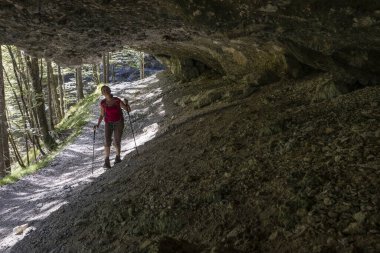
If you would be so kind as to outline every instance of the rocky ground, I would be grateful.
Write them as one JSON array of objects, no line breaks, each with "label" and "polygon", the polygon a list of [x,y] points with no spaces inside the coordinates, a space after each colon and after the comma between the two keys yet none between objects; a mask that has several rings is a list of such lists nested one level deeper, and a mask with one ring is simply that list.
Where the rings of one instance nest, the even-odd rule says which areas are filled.
[{"label": "rocky ground", "polygon": [[124,92],[133,92],[134,123],[139,149],[139,156],[135,151],[127,155],[122,164],[116,166],[67,198],[68,203],[41,222],[34,222],[35,229],[9,251],[16,252],[205,252],[380,252],[380,182],[379,155],[380,87],[376,86],[359,89],[343,94],[338,85],[322,74],[313,74],[301,80],[284,80],[264,86],[247,80],[238,84],[227,78],[217,79],[205,76],[188,83],[180,83],[162,72],[157,80],[152,79]]}]

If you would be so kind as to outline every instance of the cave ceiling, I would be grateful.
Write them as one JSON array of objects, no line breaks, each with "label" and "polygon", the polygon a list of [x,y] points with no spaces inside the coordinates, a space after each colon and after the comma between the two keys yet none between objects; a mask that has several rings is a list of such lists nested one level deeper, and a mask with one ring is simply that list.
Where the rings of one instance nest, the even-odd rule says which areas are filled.
[{"label": "cave ceiling", "polygon": [[380,71],[380,1],[367,0],[357,1],[323,0],[319,1],[303,0],[280,0],[276,1],[258,0],[192,0],[188,1],[178,0],[143,0],[139,1],[113,0],[60,1],[52,0],[0,0],[0,43],[16,45],[31,55],[48,58],[65,65],[75,65],[99,61],[103,52],[118,50],[127,45],[133,48],[164,57],[183,59],[192,59],[201,62],[220,73],[232,76],[259,75],[271,71],[279,75],[288,70],[287,58],[317,70],[329,72],[341,79],[362,79],[366,82],[377,82]]}]

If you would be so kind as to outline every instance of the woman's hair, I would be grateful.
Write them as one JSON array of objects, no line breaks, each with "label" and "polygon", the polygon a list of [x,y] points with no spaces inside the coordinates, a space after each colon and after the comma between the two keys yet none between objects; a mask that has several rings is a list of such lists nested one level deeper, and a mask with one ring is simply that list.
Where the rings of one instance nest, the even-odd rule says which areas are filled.
[{"label": "woman's hair", "polygon": [[111,90],[109,86],[105,85],[101,87],[101,92],[102,94],[104,90],[108,90],[111,94]]}]

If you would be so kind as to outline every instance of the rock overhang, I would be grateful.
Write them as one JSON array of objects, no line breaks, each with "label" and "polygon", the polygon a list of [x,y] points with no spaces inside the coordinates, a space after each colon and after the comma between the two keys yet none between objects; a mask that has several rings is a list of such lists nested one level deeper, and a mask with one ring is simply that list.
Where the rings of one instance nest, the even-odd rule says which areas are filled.
[{"label": "rock overhang", "polygon": [[[249,75],[261,76],[271,74],[278,76],[288,75],[292,66],[287,60],[289,57],[301,64],[317,70],[329,72],[337,79],[348,81],[360,80],[362,83],[377,82],[379,78],[379,58],[375,56],[380,54],[380,2],[367,0],[359,2],[355,1],[307,1],[293,0],[271,1],[264,0],[258,1],[241,0],[237,1],[218,0],[208,1],[195,0],[189,1],[178,0],[152,1],[91,0],[83,1],[32,1],[0,0],[0,43],[17,45],[31,55],[48,58],[67,65],[74,65],[99,61],[102,52],[117,50],[124,45],[158,55],[164,55],[178,63],[187,71],[186,64],[191,60],[199,62],[223,75],[239,77]],[[179,69],[177,64],[174,69]]]}]

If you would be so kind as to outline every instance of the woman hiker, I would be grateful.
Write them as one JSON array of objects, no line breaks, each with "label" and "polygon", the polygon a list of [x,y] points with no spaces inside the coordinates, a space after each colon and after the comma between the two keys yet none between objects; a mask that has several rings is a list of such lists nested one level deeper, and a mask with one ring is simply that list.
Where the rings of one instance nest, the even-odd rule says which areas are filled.
[{"label": "woman hiker", "polygon": [[104,85],[101,89],[102,95],[106,98],[102,100],[100,104],[100,114],[97,125],[93,126],[95,131],[100,125],[104,117],[105,125],[105,142],[104,149],[105,157],[104,168],[111,168],[109,156],[110,156],[110,149],[112,141],[112,132],[114,136],[114,146],[116,150],[115,164],[121,162],[120,154],[121,150],[121,139],[124,127],[124,119],[123,114],[121,108],[122,108],[128,112],[132,111],[131,110],[129,105],[124,103],[118,98],[112,95],[111,90],[108,86]]}]

